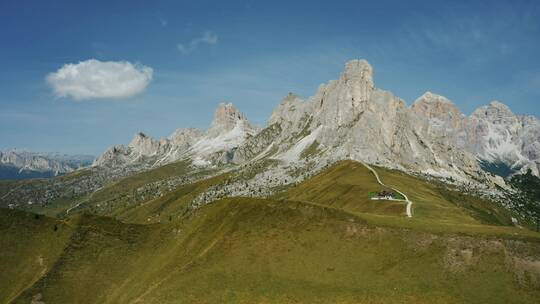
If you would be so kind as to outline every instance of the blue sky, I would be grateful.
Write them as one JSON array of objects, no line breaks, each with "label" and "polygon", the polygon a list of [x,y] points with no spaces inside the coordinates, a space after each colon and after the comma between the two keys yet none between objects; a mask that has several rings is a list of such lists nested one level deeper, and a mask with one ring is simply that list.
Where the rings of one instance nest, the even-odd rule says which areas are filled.
[{"label": "blue sky", "polygon": [[[0,1],[0,149],[23,148],[32,150],[98,154],[113,144],[129,142],[135,132],[142,131],[155,137],[164,137],[181,127],[208,127],[218,102],[231,101],[256,122],[264,125],[272,110],[289,91],[309,98],[320,84],[338,77],[346,61],[357,58],[367,59],[374,66],[376,86],[391,91],[409,104],[427,90],[449,97],[466,114],[494,99],[506,102],[515,113],[540,115],[540,1],[304,1],[120,1],[54,1]],[[93,59],[103,62],[120,62],[127,70],[126,78],[137,74],[140,81],[127,88],[126,94],[117,96],[105,93],[97,98],[71,94],[72,83],[48,81],[48,75],[58,72],[66,64],[76,64]],[[116,89],[117,85],[104,81],[101,85]],[[136,74],[146,67],[152,73]]]}]

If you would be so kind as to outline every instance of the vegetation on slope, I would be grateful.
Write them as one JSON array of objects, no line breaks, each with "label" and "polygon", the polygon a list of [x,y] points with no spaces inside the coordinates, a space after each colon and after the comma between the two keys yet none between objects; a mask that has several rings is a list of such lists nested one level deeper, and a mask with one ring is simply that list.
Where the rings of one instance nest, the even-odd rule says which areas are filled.
[{"label": "vegetation on slope", "polygon": [[191,202],[199,195],[205,192],[212,186],[227,181],[229,174],[221,174],[221,175],[189,184],[180,186],[175,190],[165,195],[128,208],[118,209],[113,215],[117,218],[125,222],[136,223],[149,223],[173,221],[191,211]]},{"label": "vegetation on slope", "polygon": [[405,204],[401,202],[386,201],[382,200],[378,201],[369,199],[369,193],[384,190],[391,191],[391,189],[386,189],[377,183],[375,177],[368,169],[358,162],[348,161],[343,161],[325,170],[314,177],[284,191],[276,196],[277,198],[300,201],[304,201],[342,209],[353,213],[357,212],[396,215],[400,215],[405,213]]},{"label": "vegetation on slope", "polygon": [[71,226],[66,223],[40,215],[16,210],[0,209],[0,256],[0,303],[8,303],[26,289],[30,287],[51,269],[53,268],[73,232]]},{"label": "vegetation on slope", "polygon": [[521,213],[526,215],[526,219],[530,219],[534,223],[529,223],[536,231],[540,231],[540,178],[533,175],[530,169],[529,169],[526,174],[518,175],[513,176],[509,184],[515,189],[519,191],[519,193],[513,193],[509,195],[513,200],[513,207]]},{"label": "vegetation on slope", "polygon": [[452,234],[433,234],[404,229],[375,227],[359,217],[337,209],[297,202],[239,198],[223,200],[204,206],[181,220],[168,223],[145,225],[125,224],[112,219],[85,215],[73,220],[73,231],[68,244],[52,268],[13,302],[26,304],[37,297],[46,303],[288,303],[534,303],[540,296],[540,274],[525,264],[540,260],[540,243],[536,241],[520,241],[486,237],[469,237]]},{"label": "vegetation on slope", "polygon": [[435,220],[443,223],[474,224],[511,225],[510,214],[495,202],[490,202],[467,194],[443,184],[413,176],[397,170],[391,170],[375,167],[380,176],[389,186],[396,187],[403,190],[414,203],[414,213],[416,218]]},{"label": "vegetation on slope", "polygon": [[[188,187],[197,179],[210,174],[213,171],[207,170],[200,171],[193,168],[190,162],[181,161],[162,166],[151,170],[141,172],[136,174],[111,183],[99,190],[75,201],[70,201],[69,208],[79,203],[78,207],[70,210],[70,212],[77,212],[84,211],[102,215],[115,215],[120,213],[125,210],[136,207],[144,203],[167,194],[175,189]],[[68,207],[64,207],[59,214],[65,217]]]},{"label": "vegetation on slope", "polygon": [[401,202],[381,201],[374,201],[368,200],[369,192],[383,190],[376,180],[373,174],[360,163],[353,161],[341,161],[312,178],[301,183],[278,194],[274,198],[302,201],[341,209],[359,216],[375,225],[390,227],[398,227],[414,229],[434,233],[446,232],[463,233],[474,235],[482,234],[497,235],[503,237],[527,237],[535,234],[529,231],[513,228],[511,219],[512,214],[497,203],[488,201],[459,191],[437,182],[427,180],[398,171],[375,167],[383,182],[389,186],[399,189],[405,193],[413,203],[413,218],[405,218],[405,204]]},{"label": "vegetation on slope", "polygon": [[[213,202],[196,209],[189,207],[193,199],[212,187],[232,180],[234,172],[182,185],[164,195],[133,204],[118,204],[112,209],[91,210],[98,204],[87,205],[86,210],[111,215],[117,219],[85,214],[78,214],[62,221],[18,211],[0,209],[0,246],[11,249],[0,253],[0,268],[9,270],[0,273],[0,302],[28,303],[33,300],[48,303],[213,303],[219,302],[255,303],[536,303],[540,295],[540,234],[504,225],[506,217],[487,202],[477,200],[425,180],[396,171],[376,168],[384,182],[405,192],[414,203],[414,218],[407,218],[403,215],[405,204],[398,202],[369,201],[368,192],[382,190],[372,173],[358,162],[344,161],[329,168],[311,179],[286,190],[272,199],[231,198]],[[143,175],[113,184],[96,198],[95,204],[138,188],[148,181],[162,178]]]}]

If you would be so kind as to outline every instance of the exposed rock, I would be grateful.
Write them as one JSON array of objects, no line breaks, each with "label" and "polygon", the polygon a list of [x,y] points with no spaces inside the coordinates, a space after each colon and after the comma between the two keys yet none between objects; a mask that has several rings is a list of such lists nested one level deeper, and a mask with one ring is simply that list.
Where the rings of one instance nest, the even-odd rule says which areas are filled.
[{"label": "exposed rock", "polygon": [[492,101],[489,105],[481,107],[474,111],[470,117],[466,119],[467,142],[466,149],[478,156],[479,159],[487,162],[504,164],[514,171],[525,171],[530,168],[536,176],[539,174],[540,159],[540,122],[535,117],[515,115],[507,106],[502,103],[497,101]]},{"label": "exposed rock", "polygon": [[4,151],[0,151],[0,178],[16,179],[30,177],[47,177],[54,176],[71,172],[92,163],[93,157],[84,155],[64,155],[56,153],[40,153],[16,150]]},{"label": "exposed rock", "polygon": [[[193,207],[227,196],[268,196],[285,185],[301,182],[333,163],[345,159],[352,159],[418,174],[433,176],[461,185],[463,189],[499,198],[506,185],[502,177],[490,175],[486,171],[494,172],[486,164],[497,163],[507,167],[509,174],[530,168],[537,176],[540,162],[540,122],[536,117],[515,115],[501,102],[493,102],[466,116],[447,98],[427,91],[410,106],[390,92],[376,88],[373,79],[373,69],[366,60],[354,60],[345,64],[345,69],[338,79],[321,85],[312,97],[305,98],[289,93],[274,110],[265,128],[261,130],[248,121],[247,117],[231,104],[222,103],[217,107],[214,118],[208,130],[179,129],[167,138],[157,140],[139,132],[128,145],[118,145],[109,149],[96,160],[90,173],[73,180],[68,185],[54,178],[47,187],[38,186],[34,189],[21,188],[9,193],[4,199],[8,206],[20,206],[30,201],[45,204],[59,197],[78,197],[90,193],[112,181],[145,170],[180,160],[186,160],[196,167],[210,167],[216,171],[238,170],[238,179],[214,186],[193,200]],[[470,252],[456,252],[468,259]],[[178,184],[170,183],[168,188]]]},{"label": "exposed rock", "polygon": [[216,110],[214,120],[206,132],[195,129],[179,129],[167,139],[156,140],[139,133],[127,147],[115,147],[102,155],[95,165],[116,165],[145,162],[155,166],[182,159],[190,159],[199,165],[206,166],[233,162],[238,163],[266,158],[292,163],[297,162],[306,155],[305,151],[311,147],[317,146],[315,156],[320,161],[335,161],[346,158],[350,158],[394,168],[427,174],[463,182],[474,180],[483,181],[491,185],[501,184],[501,180],[484,174],[478,162],[485,169],[485,162],[501,162],[516,171],[531,168],[536,175],[540,161],[540,124],[535,117],[514,115],[507,106],[499,102],[493,102],[475,111],[471,116],[467,117],[447,98],[427,91],[408,108],[404,101],[389,92],[376,88],[373,79],[373,68],[366,60],[353,60],[348,62],[338,80],[333,80],[320,86],[314,96],[304,99],[291,93],[286,96],[272,113],[266,128],[259,132],[259,128],[251,124],[244,115],[231,104],[221,103]]},{"label": "exposed rock", "polygon": [[[292,162],[297,161],[303,149],[315,142],[320,145],[321,153],[318,158],[327,158],[335,160],[351,158],[382,165],[421,172],[438,173],[449,176],[465,178],[464,170],[471,174],[479,170],[473,156],[457,149],[455,145],[457,134],[453,136],[451,140],[433,139],[431,125],[434,120],[440,120],[442,125],[461,127],[461,113],[447,100],[440,96],[428,93],[421,97],[413,109],[407,107],[403,101],[389,92],[375,88],[373,81],[373,70],[366,60],[354,60],[347,63],[344,71],[339,79],[320,86],[316,94],[305,101],[297,96],[289,94],[274,111],[269,121],[270,126],[277,124],[281,130],[279,134],[274,134],[272,141],[276,151],[274,158]],[[251,146],[259,146],[258,150],[262,153],[264,145],[258,145],[252,141],[246,142]],[[445,128],[438,127],[439,137],[444,137]],[[445,113],[450,109],[452,114]]]},{"label": "exposed rock", "polygon": [[184,159],[192,159],[196,165],[209,165],[217,163],[227,163],[232,161],[231,152],[244,142],[247,138],[256,134],[260,129],[248,121],[246,116],[230,103],[222,103],[217,106],[214,119],[207,131],[192,128],[178,129],[169,137],[158,140],[152,138],[141,132],[136,134],[128,146],[118,145],[111,148],[104,153],[95,161],[94,166],[108,167],[129,166],[137,166],[144,168],[158,166]]}]

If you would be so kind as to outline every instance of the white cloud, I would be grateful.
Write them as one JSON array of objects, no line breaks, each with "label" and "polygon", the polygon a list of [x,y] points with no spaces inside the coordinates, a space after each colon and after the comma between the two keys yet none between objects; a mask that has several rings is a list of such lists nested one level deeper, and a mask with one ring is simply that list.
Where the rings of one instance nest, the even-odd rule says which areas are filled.
[{"label": "white cloud", "polygon": [[153,72],[152,68],[146,66],[135,64],[125,61],[120,61],[116,62],[112,61],[103,62],[95,59],[91,59],[74,64],[66,64],[57,71],[47,75],[46,80],[52,87],[56,96],[61,97],[70,97],[76,100],[80,100],[104,98],[120,99],[131,97],[140,93],[145,89],[152,79]]},{"label": "white cloud", "polygon": [[177,48],[181,53],[186,54],[187,54],[193,51],[202,44],[214,45],[218,43],[218,36],[210,31],[206,31],[201,37],[199,37],[192,39],[189,43],[185,44],[180,44],[182,43],[177,44]]}]

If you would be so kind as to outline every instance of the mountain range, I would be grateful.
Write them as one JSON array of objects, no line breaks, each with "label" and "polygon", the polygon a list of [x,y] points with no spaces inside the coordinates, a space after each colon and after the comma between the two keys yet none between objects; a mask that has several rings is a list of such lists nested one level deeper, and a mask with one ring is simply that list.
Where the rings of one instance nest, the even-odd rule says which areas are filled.
[{"label": "mountain range", "polygon": [[57,153],[39,153],[22,150],[9,150],[5,151],[0,151],[0,179],[16,179],[37,178],[52,177],[75,171],[80,168],[90,165],[94,159],[94,156],[84,155],[68,155]]},{"label": "mountain range", "polygon": [[178,129],[170,137],[158,140],[141,133],[136,135],[128,146],[119,145],[108,150],[94,162],[94,166],[112,167],[119,166],[133,166],[154,167],[189,158],[196,166],[218,166],[222,164],[240,164],[253,159],[269,158],[292,164],[301,161],[302,153],[309,149],[319,161],[332,162],[342,159],[353,159],[410,172],[421,173],[453,181],[468,182],[480,179],[503,183],[500,179],[484,174],[492,173],[506,178],[515,173],[524,173],[530,169],[534,175],[539,176],[540,160],[540,122],[535,116],[515,115],[505,104],[495,100],[466,116],[447,98],[427,91],[409,106],[401,99],[390,92],[377,88],[373,81],[373,68],[366,60],[352,60],[345,65],[345,69],[338,79],[321,85],[313,96],[306,99],[289,93],[274,110],[265,128],[259,128],[248,121],[247,117],[231,104],[220,104],[216,110],[214,121],[208,130],[191,129]]},{"label": "mountain range", "polygon": [[390,92],[375,87],[372,68],[366,60],[348,61],[340,77],[320,86],[313,96],[305,99],[289,92],[275,109],[264,128],[251,123],[246,115],[229,103],[219,103],[208,129],[177,129],[168,138],[156,139],[144,133],[137,133],[129,144],[112,146],[90,164],[88,159],[13,151],[1,156],[14,166],[59,174],[50,178],[0,181],[0,248],[0,299],[2,303],[411,303],[537,303],[540,298],[540,186],[539,170],[540,124],[536,117],[518,115],[496,100],[466,116],[447,98],[427,91],[410,106]]},{"label": "mountain range", "polygon": [[[390,92],[377,88],[373,80],[373,67],[365,60],[348,61],[338,79],[321,85],[312,97],[304,98],[292,93],[287,94],[273,111],[266,126],[260,127],[250,122],[247,116],[230,103],[220,103],[207,130],[192,128],[177,129],[167,138],[155,139],[144,133],[137,133],[128,145],[114,145],[72,178],[29,183],[4,195],[0,200],[3,205],[24,209],[30,203],[44,206],[89,195],[115,181],[143,172],[179,163],[189,165],[191,174],[183,176],[174,176],[158,182],[171,189],[183,183],[211,177],[226,172],[237,172],[236,177],[192,199],[195,206],[230,196],[268,196],[285,187],[300,183],[340,160],[355,160],[364,163],[392,169],[462,187],[464,191],[507,203],[506,193],[512,189],[508,182],[514,175],[528,173],[538,177],[540,162],[540,121],[534,116],[516,115],[503,103],[494,101],[477,109],[470,115],[465,115],[447,98],[428,91],[409,105]],[[56,174],[73,171],[85,163],[69,162],[62,158],[27,153],[27,161],[17,160],[18,168],[32,168]],[[15,157],[16,153],[11,152],[11,159],[25,159]],[[153,196],[160,195],[161,191],[153,190]]]}]

